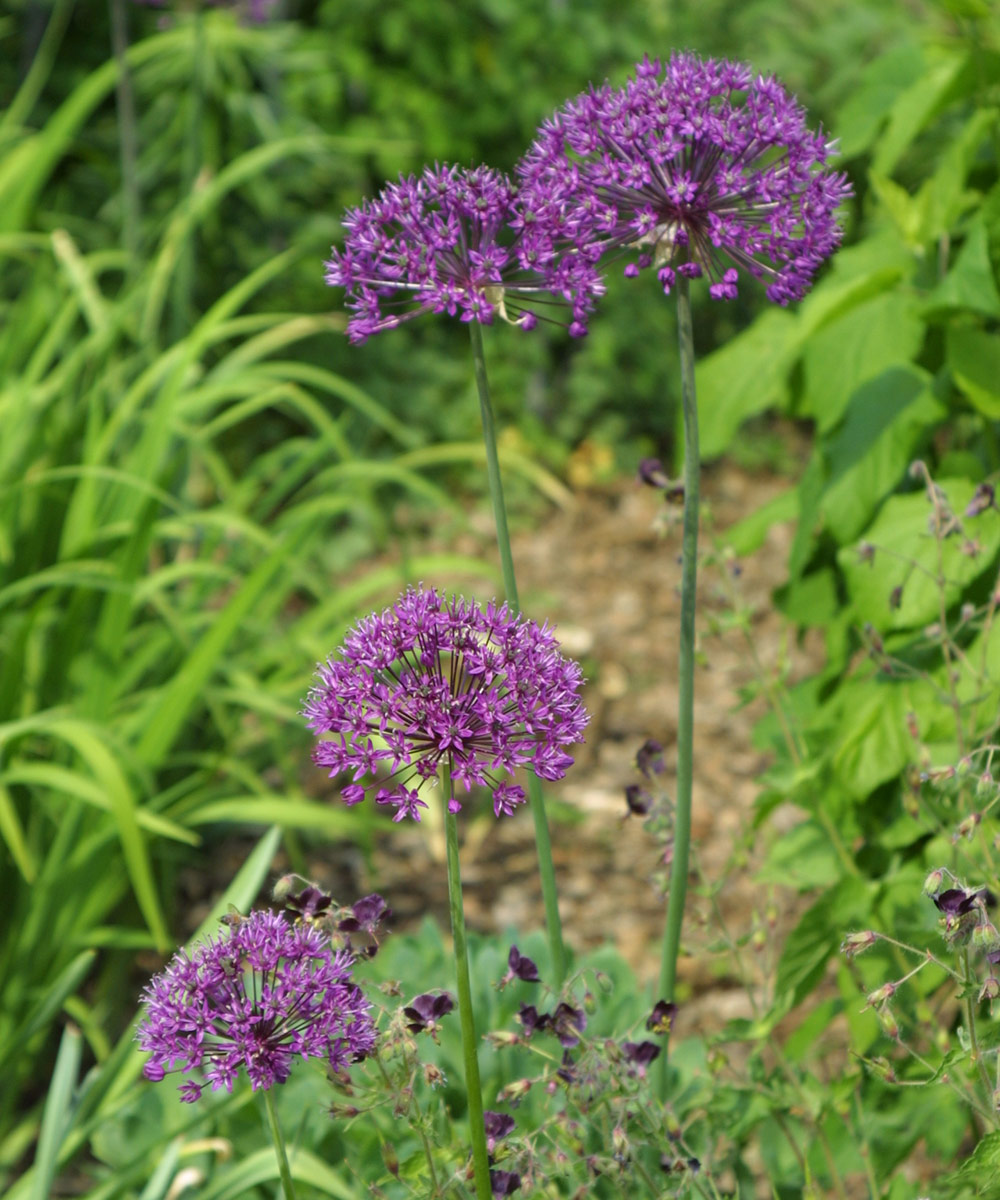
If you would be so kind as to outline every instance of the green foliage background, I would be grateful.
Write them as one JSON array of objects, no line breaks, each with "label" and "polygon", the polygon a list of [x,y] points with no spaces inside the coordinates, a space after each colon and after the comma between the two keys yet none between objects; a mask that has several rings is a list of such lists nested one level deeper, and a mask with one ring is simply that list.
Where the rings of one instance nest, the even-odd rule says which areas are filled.
[{"label": "green foliage background", "polygon": [[[512,167],[542,117],[592,79],[621,80],[639,57],[682,48],[743,59],[780,76],[840,144],[857,196],[848,213],[846,244],[809,298],[794,310],[771,310],[750,287],[732,307],[695,299],[705,454],[721,456],[778,412],[814,432],[810,461],[795,488],[733,533],[737,550],[752,549],[774,519],[799,518],[781,603],[791,622],[825,629],[829,667],[793,697],[809,754],[807,767],[779,758],[760,809],[789,799],[810,815],[798,836],[826,890],[785,952],[772,1014],[774,1024],[809,997],[846,927],[912,910],[904,894],[931,859],[923,831],[904,825],[901,705],[847,674],[865,621],[907,633],[928,619],[919,605],[892,613],[882,595],[896,580],[856,570],[858,540],[907,539],[924,518],[907,464],[919,454],[963,496],[1000,465],[998,86],[997,12],[986,0],[914,4],[854,0],[680,5],[573,0],[539,6],[492,0],[459,5],[288,0],[276,21],[251,29],[221,10],[177,17],[127,4],[140,214],[130,226],[108,6],[89,2],[17,3],[0,16],[0,842],[0,1172],[16,1196],[38,1196],[87,1150],[90,1195],[162,1195],[171,1173],[155,1174],[166,1138],[143,1143],[126,1169],[111,1144],[112,1118],[139,1103],[130,1033],[134,954],[169,949],[181,925],[173,908],[177,871],[206,861],[221,834],[250,826],[259,842],[227,899],[250,904],[280,837],[294,858],[308,837],[371,837],[363,820],[315,801],[303,784],[309,744],[295,713],[311,668],[355,617],[417,577],[495,587],[493,563],[411,551],[429,522],[453,532],[481,490],[481,456],[464,329],[430,320],[351,349],[337,296],[322,286],[322,263],[344,207],[432,159]],[[586,439],[612,446],[622,473],[643,453],[672,454],[676,369],[672,311],[645,281],[612,280],[602,314],[583,344],[546,332],[488,331],[487,348],[515,497],[526,518],[540,510],[573,448]],[[888,1131],[872,1149],[885,1180],[921,1134],[944,1165],[956,1156],[966,1126],[939,1121],[924,1100],[879,1098]],[[999,540],[985,534],[982,554],[947,603],[958,606],[995,574]],[[787,1195],[802,1187],[801,1166],[772,1151],[767,1166]],[[771,1109],[747,1107],[736,1142],[767,1129]],[[842,1094],[815,1094],[819,1123],[836,1129]],[[858,1003],[846,982],[826,1022]],[[337,1195],[343,1179],[318,1172],[312,1186]]]}]

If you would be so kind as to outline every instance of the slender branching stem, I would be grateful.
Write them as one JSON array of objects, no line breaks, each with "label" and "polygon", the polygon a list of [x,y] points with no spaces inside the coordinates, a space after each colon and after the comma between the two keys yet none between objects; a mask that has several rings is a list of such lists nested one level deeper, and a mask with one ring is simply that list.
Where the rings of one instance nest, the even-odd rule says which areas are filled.
[{"label": "slender branching stem", "polygon": [[[693,716],[697,547],[699,516],[699,447],[694,365],[694,347],[688,281],[679,276],[677,290],[682,406],[684,433],[684,458],[683,477],[684,495],[678,695],[677,766],[673,853],[659,982],[659,999],[673,1001],[675,992],[677,963],[686,896],[690,839],[693,768]],[[668,1074],[666,1044],[657,1064],[661,1095],[665,1095]]]},{"label": "slender branching stem", "polygon": [[277,1159],[280,1177],[285,1200],[296,1200],[296,1196],[284,1140],[276,1110],[271,1089],[264,1089],[262,1093],[270,1132]]},{"label": "slender branching stem", "polygon": [[[477,321],[470,321],[469,328],[486,455],[487,476],[496,529],[505,593],[508,604],[516,611],[520,610],[497,448],[495,427],[483,345],[481,328]],[[538,864],[552,964],[557,988],[565,980],[567,963],[558,905],[558,897],[547,816],[540,781],[529,771],[527,779],[528,800],[533,819]]]},{"label": "slender branching stem", "polygon": [[453,784],[449,774],[442,789],[445,808],[445,822],[450,915],[453,936],[459,1011],[475,1185],[477,1200],[491,1200],[492,1193],[484,1121],[484,1113],[478,1061],[478,1042],[473,1011],[459,861],[457,824],[456,817],[447,807],[454,795]]}]

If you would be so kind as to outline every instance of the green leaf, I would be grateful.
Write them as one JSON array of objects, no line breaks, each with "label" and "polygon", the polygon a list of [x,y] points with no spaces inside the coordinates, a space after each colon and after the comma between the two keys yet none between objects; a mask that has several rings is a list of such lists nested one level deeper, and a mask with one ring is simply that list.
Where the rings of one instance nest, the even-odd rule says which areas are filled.
[{"label": "green leaf", "polygon": [[79,1031],[70,1025],[64,1031],[45,1102],[35,1159],[35,1171],[30,1200],[48,1200],[50,1188],[58,1169],[58,1153],[71,1120],[73,1096],[79,1072],[83,1040]]},{"label": "green leaf", "polygon": [[785,406],[787,394],[786,375],[799,350],[800,343],[797,323],[792,314],[779,309],[769,309],[748,328],[697,363],[696,371],[702,455],[707,459],[717,456],[726,450],[744,420],[769,408]]},{"label": "green leaf", "polygon": [[869,913],[874,887],[855,877],[847,877],[826,892],[808,909],[786,940],[778,963],[775,982],[775,1013],[784,1015],[802,1001],[813,989],[825,972],[828,961],[838,952],[844,932],[864,920]]},{"label": "green leaf", "polygon": [[974,312],[993,318],[1000,318],[1000,300],[984,215],[979,213],[969,224],[964,241],[953,265],[943,279],[926,299],[923,312],[926,318],[945,316],[956,310]]},{"label": "green leaf", "polygon": [[[210,1182],[199,1190],[199,1200],[238,1200],[259,1184],[274,1182],[280,1178],[274,1150],[266,1146],[213,1176]],[[356,1190],[349,1185],[327,1164],[305,1149],[300,1147],[289,1153],[290,1170],[295,1181],[308,1184],[327,1195],[344,1200],[357,1200]]]},{"label": "green leaf", "polygon": [[862,303],[816,332],[810,339],[804,354],[804,393],[800,412],[815,417],[819,430],[825,433],[838,423],[858,389],[892,367],[905,367],[915,358],[923,343],[924,329],[915,300],[904,293],[886,293]]},{"label": "green leaf", "polygon": [[756,876],[761,883],[771,883],[800,890],[830,886],[841,876],[842,868],[828,834],[817,821],[807,819],[782,834],[769,849],[764,864]]},{"label": "green leaf", "polygon": [[914,367],[892,367],[859,388],[850,399],[842,424],[824,446],[830,475],[821,503],[826,526],[841,545],[855,537],[868,523],[879,504],[899,484],[918,447],[928,435],[929,429],[946,417],[946,408],[934,397],[927,374]]},{"label": "green leaf", "polygon": [[38,1031],[47,1026],[66,1000],[80,985],[89,972],[97,953],[89,948],[77,955],[49,985],[45,993],[29,1013],[25,1019],[0,1048],[0,1067],[15,1054],[22,1053],[25,1045]]},{"label": "green leaf", "polygon": [[[923,491],[889,498],[870,527],[864,533],[865,541],[875,547],[874,559],[862,561],[855,546],[842,547],[837,556],[846,581],[854,618],[858,624],[869,622],[880,631],[919,628],[939,617],[942,596],[947,607],[956,601],[965,586],[978,576],[1000,548],[1000,522],[980,521],[973,530],[982,548],[975,558],[963,550],[964,539],[960,533],[946,538],[940,543],[927,531],[932,509]],[[944,478],[937,481],[953,513],[961,515],[972,497],[976,484],[968,479]],[[898,607],[890,606],[890,597],[897,586],[901,588]]]},{"label": "green leaf", "polygon": [[946,360],[956,384],[976,409],[991,420],[1000,420],[1000,339],[992,332],[988,333],[979,329],[962,326],[948,328],[946,336]]}]

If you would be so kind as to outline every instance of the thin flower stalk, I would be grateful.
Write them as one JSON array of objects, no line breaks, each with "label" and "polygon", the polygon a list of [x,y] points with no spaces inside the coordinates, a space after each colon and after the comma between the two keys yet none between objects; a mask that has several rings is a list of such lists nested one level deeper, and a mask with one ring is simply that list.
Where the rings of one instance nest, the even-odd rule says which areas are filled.
[{"label": "thin flower stalk", "polygon": [[[512,609],[519,610],[520,606],[498,455],[494,420],[481,330],[477,322],[470,322],[469,328],[486,455],[488,484],[493,512],[506,599]],[[528,781],[528,799],[534,825],[536,851],[545,912],[546,928],[556,985],[560,986],[566,977],[567,961],[558,904],[558,892],[551,846],[551,838],[542,789],[537,777],[530,775]]]},{"label": "thin flower stalk", "polygon": [[453,806],[454,796],[454,782],[449,773],[444,781],[445,821],[450,920],[452,929],[459,1013],[474,1176],[477,1200],[490,1200],[492,1192],[484,1122],[484,1110],[478,1060],[478,1043],[472,999],[458,845],[457,821]]},{"label": "thin flower stalk", "polygon": [[271,1090],[266,1090],[262,1093],[269,1129],[277,1160],[285,1200],[297,1200],[292,1176],[284,1139]]}]

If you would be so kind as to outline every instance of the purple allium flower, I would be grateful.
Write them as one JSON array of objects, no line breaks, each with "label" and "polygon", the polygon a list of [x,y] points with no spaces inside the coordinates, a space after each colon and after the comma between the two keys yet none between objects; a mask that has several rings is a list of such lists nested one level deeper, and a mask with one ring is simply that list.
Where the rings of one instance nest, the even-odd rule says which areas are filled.
[{"label": "purple allium flower", "polygon": [[587,244],[598,238],[603,251],[635,250],[638,258],[625,267],[626,276],[634,277],[651,266],[668,294],[679,273],[691,278],[707,274],[713,299],[735,299],[740,271],[767,280],[767,298],[782,305],[804,296],[820,263],[836,249],[842,237],[835,210],[852,193],[845,176],[824,169],[836,145],[806,127],[803,110],[775,79],[755,76],[747,66],[678,52],[662,67],[645,57],[623,88],[591,87],[545,122],[519,167],[522,202],[530,205],[537,192],[550,204],[558,196],[564,209],[563,226]]},{"label": "purple allium flower", "polygon": [[[308,695],[303,713],[314,732],[340,735],[318,743],[312,758],[332,776],[351,770],[353,779],[340,793],[346,804],[356,804],[375,788],[375,803],[396,809],[393,820],[420,819],[421,787],[446,765],[454,782],[491,789],[495,816],[508,815],[526,799],[523,788],[504,779],[523,766],[545,780],[560,779],[573,760],[564,748],[581,740],[588,716],[577,695],[583,679],[577,664],[561,656],[552,632],[492,602],[485,608],[457,597],[446,601],[435,590],[410,589],[391,608],[361,621],[347,636],[338,656],[317,667],[319,680]],[[455,813],[462,807],[452,794],[448,808]]]},{"label": "purple allium flower", "polygon": [[403,1011],[408,1020],[407,1028],[414,1033],[426,1030],[433,1035],[436,1033],[440,1019],[454,1009],[454,1000],[448,992],[419,994]]},{"label": "purple allium flower", "polygon": [[577,337],[586,332],[585,318],[605,288],[595,262],[598,251],[573,247],[556,252],[561,207],[535,188],[530,204],[521,202],[506,176],[485,166],[467,170],[454,166],[435,166],[386,186],[377,198],[348,211],[342,222],[347,234],[343,251],[333,250],[326,268],[326,283],[347,289],[347,307],[354,311],[348,322],[348,336],[355,344],[424,312],[445,313],[466,322],[492,323],[495,315],[528,331],[537,324],[539,314],[532,310],[566,303],[571,311],[570,333]]},{"label": "purple allium flower", "polygon": [[231,1091],[241,1067],[245,1068],[254,1091],[287,1080],[294,1056],[323,1058],[337,1071],[373,1050],[377,1036],[361,989],[350,981],[351,959],[330,949],[328,938],[307,923],[290,924],[283,915],[262,910],[230,924],[218,938],[198,945],[190,955],[181,950],[143,992],[146,1013],[135,1033],[141,1049],[151,1055],[143,1070],[148,1079],[159,1080],[171,1071],[198,1075],[179,1086],[185,1102],[199,1099],[204,1083]]}]

